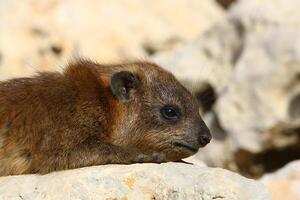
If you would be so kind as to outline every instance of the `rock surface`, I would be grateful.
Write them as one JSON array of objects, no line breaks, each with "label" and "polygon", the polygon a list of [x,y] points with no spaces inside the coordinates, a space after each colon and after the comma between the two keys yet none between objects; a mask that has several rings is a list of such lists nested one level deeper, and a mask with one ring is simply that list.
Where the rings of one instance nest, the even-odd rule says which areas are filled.
[{"label": "rock surface", "polygon": [[263,176],[261,180],[267,187],[271,195],[272,199],[273,200],[300,200],[300,160],[296,161],[294,161],[286,165],[286,166],[279,170],[273,173],[269,174]]},{"label": "rock surface", "polygon": [[[230,10],[229,20],[240,26],[242,37],[242,46],[240,54],[234,66],[234,70],[230,77],[230,81],[224,89],[218,101],[216,109],[222,126],[231,136],[233,144],[235,148],[242,148],[255,153],[270,148],[288,146],[291,142],[278,141],[271,134],[269,130],[281,123],[289,123],[300,117],[300,112],[293,114],[289,110],[294,110],[300,105],[300,101],[291,109],[291,101],[300,94],[300,27],[300,14],[297,9],[300,5],[300,1],[294,0],[288,2],[284,0],[270,1],[272,0],[261,1],[257,0],[255,1],[240,1]],[[300,122],[295,125],[300,127]],[[290,137],[286,137],[288,141]]]},{"label": "rock surface", "polygon": [[91,167],[48,174],[43,176],[31,175],[4,177],[0,178],[0,199],[56,199],[107,199],[105,200],[118,199],[122,200],[129,199],[165,199],[186,199],[190,200],[195,199],[210,200],[214,199],[231,200],[266,200],[270,199],[265,189],[262,184],[256,181],[245,178],[226,170],[195,166],[179,163],[166,163],[164,164],[146,164],[122,165],[112,165]]},{"label": "rock surface", "polygon": [[239,49],[241,44],[238,34],[233,26],[227,22],[222,21],[220,25],[214,27],[203,34],[196,39],[186,44],[181,45],[171,51],[163,52],[152,57],[153,60],[158,63],[171,72],[179,79],[192,91],[196,93],[200,90],[203,84],[208,83],[219,93],[227,83],[232,71],[234,56]]},{"label": "rock surface", "polygon": [[16,76],[23,76],[28,75],[38,70],[49,70],[58,69],[70,60],[79,56],[87,57],[102,62],[116,62],[123,60],[145,58],[149,55],[161,50],[169,49],[181,42],[195,37],[223,17],[223,11],[214,1],[206,0],[200,1],[196,0],[174,1],[170,0],[152,1],[127,0],[123,1],[113,0],[91,0],[87,3],[83,0],[48,0],[44,1],[30,0],[25,1],[11,0],[9,1],[0,1],[0,79]]}]

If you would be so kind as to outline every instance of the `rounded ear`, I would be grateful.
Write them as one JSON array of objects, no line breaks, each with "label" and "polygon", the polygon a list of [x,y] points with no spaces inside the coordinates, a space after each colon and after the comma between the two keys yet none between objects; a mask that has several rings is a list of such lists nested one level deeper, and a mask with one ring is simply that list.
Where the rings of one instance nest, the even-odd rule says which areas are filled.
[{"label": "rounded ear", "polygon": [[110,86],[112,92],[114,96],[115,96],[120,100],[124,102],[126,102],[130,100],[131,99],[130,92],[135,90],[139,87],[140,83],[138,78],[132,73],[127,71],[120,71],[122,72],[118,72],[112,75]]}]

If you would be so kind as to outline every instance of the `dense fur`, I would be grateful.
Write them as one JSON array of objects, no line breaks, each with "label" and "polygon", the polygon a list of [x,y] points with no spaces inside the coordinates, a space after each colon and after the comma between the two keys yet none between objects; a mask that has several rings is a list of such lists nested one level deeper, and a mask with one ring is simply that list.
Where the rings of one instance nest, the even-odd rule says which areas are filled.
[{"label": "dense fur", "polygon": [[[187,90],[169,73],[154,64],[142,62],[118,65],[105,66],[86,61],[82,61],[74,64],[70,64],[63,73],[41,73],[34,77],[14,79],[0,83],[0,175],[6,175],[30,173],[45,173],[53,171],[95,165],[113,163],[154,162],[175,161],[194,154],[199,147],[208,143],[199,141],[199,136],[207,136],[209,143],[210,137],[209,131],[199,116],[197,102]],[[182,111],[182,120],[175,123],[165,122],[160,115],[159,109],[166,104],[177,105]],[[136,87],[131,86],[119,94],[117,89],[121,83],[112,80],[113,75],[122,71],[130,72],[135,76],[128,81],[136,78]],[[117,88],[115,93],[112,88],[112,84]],[[120,73],[121,78],[125,75]],[[125,98],[124,102],[121,97]]]}]

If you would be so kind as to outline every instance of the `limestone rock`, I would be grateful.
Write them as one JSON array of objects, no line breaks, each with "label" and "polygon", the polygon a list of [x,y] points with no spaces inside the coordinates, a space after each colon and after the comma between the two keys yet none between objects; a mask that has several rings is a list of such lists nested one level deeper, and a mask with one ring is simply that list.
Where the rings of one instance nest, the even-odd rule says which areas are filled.
[{"label": "limestone rock", "polygon": [[265,189],[261,183],[240,176],[227,170],[210,168],[178,163],[166,163],[164,164],[145,164],[123,165],[111,165],[91,167],[48,174],[43,176],[31,175],[4,177],[0,178],[0,199],[80,199],[138,199],[186,199],[190,200],[195,199],[210,200],[214,199],[235,200],[266,200],[270,199]]},{"label": "limestone rock", "polygon": [[220,24],[210,29],[196,39],[180,46],[171,51],[163,52],[152,57],[152,59],[174,74],[187,88],[196,94],[201,90],[203,84],[209,84],[219,93],[228,82],[235,60],[236,53],[239,51],[241,44],[240,38],[235,26],[232,25],[226,21],[225,21]]},{"label": "limestone rock", "polygon": [[[223,128],[231,135],[232,145],[237,149],[241,148],[256,153],[264,150],[268,148],[277,148],[277,142],[271,142],[273,134],[269,131],[280,123],[291,123],[299,117],[300,113],[292,114],[298,117],[293,117],[290,110],[292,100],[300,95],[300,39],[299,35],[300,31],[300,14],[297,8],[300,4],[297,0],[288,1],[282,0],[273,1],[269,0],[262,1],[258,0],[252,1],[242,0],[233,6],[228,17],[229,20],[239,25],[243,31],[243,38],[241,51],[230,77],[230,81],[226,86],[220,95],[216,108],[217,113]],[[296,109],[300,104],[299,98],[292,109]],[[294,127],[300,127],[300,123],[296,122]]]},{"label": "limestone rock", "polygon": [[271,195],[273,200],[300,200],[300,160],[296,161],[294,161],[286,165],[286,166],[279,170],[273,173],[269,174],[263,176],[261,180],[267,187],[270,192]]},{"label": "limestone rock", "polygon": [[223,11],[215,2],[208,0],[197,0],[175,1],[170,0],[152,1],[127,0],[123,1],[113,0],[87,0],[47,0],[43,1],[33,0],[22,1],[12,0],[9,1],[0,1],[0,79],[31,74],[38,70],[49,70],[58,69],[69,61],[79,56],[86,57],[101,62],[117,62],[123,60],[146,58],[150,54],[170,48],[179,43],[192,38],[204,31],[223,16]]}]

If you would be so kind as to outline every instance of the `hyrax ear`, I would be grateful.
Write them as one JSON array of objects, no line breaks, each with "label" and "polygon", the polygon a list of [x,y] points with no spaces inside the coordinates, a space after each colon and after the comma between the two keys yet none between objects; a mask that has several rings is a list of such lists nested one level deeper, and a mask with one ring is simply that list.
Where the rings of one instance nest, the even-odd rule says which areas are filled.
[{"label": "hyrax ear", "polygon": [[124,102],[129,101],[132,97],[130,96],[130,92],[136,90],[139,86],[140,83],[138,78],[132,73],[127,71],[120,71],[122,72],[118,72],[112,75],[110,87],[113,94],[115,96],[120,100]]}]

